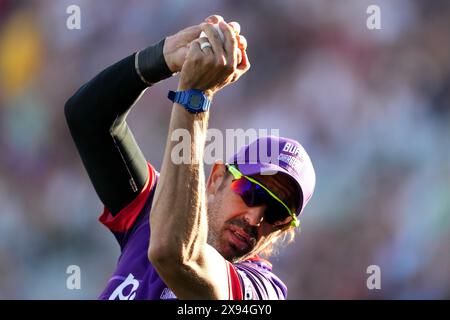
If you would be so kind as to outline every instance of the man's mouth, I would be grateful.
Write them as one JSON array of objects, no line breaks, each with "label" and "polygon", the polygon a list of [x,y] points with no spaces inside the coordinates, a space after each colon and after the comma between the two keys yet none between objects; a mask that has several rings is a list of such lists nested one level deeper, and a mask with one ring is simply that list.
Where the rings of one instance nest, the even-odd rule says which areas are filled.
[{"label": "man's mouth", "polygon": [[246,251],[250,249],[254,244],[256,240],[253,238],[247,233],[241,229],[234,226],[230,226],[229,230],[231,235],[231,241],[234,246],[241,251]]}]

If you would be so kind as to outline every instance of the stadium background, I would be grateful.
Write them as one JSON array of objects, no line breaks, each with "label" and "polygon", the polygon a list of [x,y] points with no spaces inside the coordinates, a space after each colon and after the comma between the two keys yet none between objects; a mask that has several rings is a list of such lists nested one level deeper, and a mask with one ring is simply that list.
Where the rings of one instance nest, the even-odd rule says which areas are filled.
[{"label": "stadium background", "polygon": [[[0,0],[0,299],[95,299],[102,290],[114,268],[120,250],[113,237],[97,220],[102,208],[89,181],[65,124],[63,109],[66,99],[80,86],[108,65],[213,13],[221,14],[229,21],[238,20],[249,43],[248,53],[253,69],[236,84],[216,96],[210,127],[223,130],[227,128],[279,128],[280,134],[300,140],[309,151],[317,172],[316,192],[303,217],[303,231],[294,243],[272,259],[276,273],[289,285],[289,299],[357,299],[450,298],[450,143],[450,6],[448,1],[318,1],[180,1],[110,0],[32,1]],[[161,163],[171,105],[165,97],[167,90],[176,87],[176,78],[151,87],[129,116],[129,122],[147,158],[158,168]],[[371,3],[381,6],[382,30],[366,29],[366,9]],[[66,267],[73,264],[81,267],[81,290],[67,290],[66,285]],[[68,30],[66,8],[73,3],[81,7],[81,30]],[[366,269],[370,264],[381,267],[381,290],[368,290]]]}]

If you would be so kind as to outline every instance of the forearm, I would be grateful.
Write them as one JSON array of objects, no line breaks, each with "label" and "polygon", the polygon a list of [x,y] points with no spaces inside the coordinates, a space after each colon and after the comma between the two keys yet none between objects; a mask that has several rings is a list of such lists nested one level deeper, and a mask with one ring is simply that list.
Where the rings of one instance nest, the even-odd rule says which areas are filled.
[{"label": "forearm", "polygon": [[[198,256],[200,248],[206,244],[207,232],[207,224],[203,162],[203,157],[209,113],[194,115],[187,112],[182,106],[174,104],[172,112],[169,130],[160,177],[157,186],[151,214],[151,236],[149,252],[156,251],[158,255],[168,255],[174,258],[180,259],[184,262],[195,260]],[[187,164],[176,164],[172,158],[172,152],[175,146],[181,142],[171,140],[173,132],[177,129],[186,129],[191,140],[190,147],[190,157],[191,161]],[[190,144],[184,142],[185,146]]]}]

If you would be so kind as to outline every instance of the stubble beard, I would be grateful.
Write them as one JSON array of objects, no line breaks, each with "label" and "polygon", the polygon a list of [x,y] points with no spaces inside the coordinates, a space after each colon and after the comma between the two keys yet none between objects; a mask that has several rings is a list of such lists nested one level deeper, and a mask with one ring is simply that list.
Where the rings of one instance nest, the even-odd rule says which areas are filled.
[{"label": "stubble beard", "polygon": [[222,216],[221,208],[222,200],[221,198],[216,198],[215,201],[208,204],[207,215],[208,213],[208,232],[207,243],[211,246],[215,248],[225,259],[233,263],[239,262],[245,257],[249,255],[253,250],[247,252],[243,252],[237,255],[235,254],[226,254],[226,248],[222,248],[221,245],[222,244],[221,239],[222,234],[221,231],[226,223],[226,222],[221,223],[223,217]]}]

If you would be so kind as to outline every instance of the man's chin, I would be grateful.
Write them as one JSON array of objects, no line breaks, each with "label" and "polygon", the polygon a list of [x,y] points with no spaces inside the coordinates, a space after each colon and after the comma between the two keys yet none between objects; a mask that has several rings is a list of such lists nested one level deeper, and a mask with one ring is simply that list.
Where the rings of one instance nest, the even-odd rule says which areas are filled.
[{"label": "man's chin", "polygon": [[227,260],[233,262],[237,261],[241,258],[247,255],[252,250],[240,250],[231,244],[228,244],[223,246],[221,251],[220,252],[221,255]]}]

